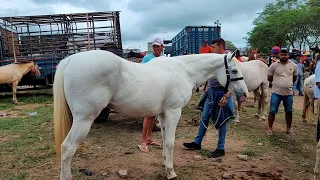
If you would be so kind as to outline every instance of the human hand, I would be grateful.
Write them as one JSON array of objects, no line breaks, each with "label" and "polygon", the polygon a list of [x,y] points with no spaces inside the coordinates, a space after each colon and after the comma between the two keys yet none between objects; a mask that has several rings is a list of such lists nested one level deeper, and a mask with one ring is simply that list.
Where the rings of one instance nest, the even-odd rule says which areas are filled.
[{"label": "human hand", "polygon": [[224,95],[219,102],[218,105],[222,107],[223,106],[226,104],[228,99],[226,95]]}]

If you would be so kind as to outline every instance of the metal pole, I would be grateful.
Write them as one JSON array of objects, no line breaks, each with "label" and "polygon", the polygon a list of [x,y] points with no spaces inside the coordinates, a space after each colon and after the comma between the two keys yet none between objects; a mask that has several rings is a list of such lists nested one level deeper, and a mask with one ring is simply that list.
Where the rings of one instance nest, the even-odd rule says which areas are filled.
[{"label": "metal pole", "polygon": [[11,36],[13,51],[15,64],[17,61],[15,50],[15,46],[13,36],[13,31],[12,18],[10,17],[11,31]]},{"label": "metal pole", "polygon": [[89,22],[88,13],[86,13],[87,25],[87,34],[88,38],[87,36],[88,44],[88,52],[91,48],[90,47],[90,39],[89,26]]}]

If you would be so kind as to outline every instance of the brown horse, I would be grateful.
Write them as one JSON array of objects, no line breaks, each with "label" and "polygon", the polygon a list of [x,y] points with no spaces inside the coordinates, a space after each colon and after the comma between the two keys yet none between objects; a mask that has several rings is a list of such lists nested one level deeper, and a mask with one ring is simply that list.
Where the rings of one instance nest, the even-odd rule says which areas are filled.
[{"label": "brown horse", "polygon": [[9,84],[12,88],[13,94],[13,98],[12,102],[13,104],[17,104],[18,102],[16,95],[18,83],[21,81],[22,77],[30,71],[31,71],[33,75],[40,76],[40,73],[38,65],[35,62],[31,61],[32,62],[28,61],[24,62],[20,62],[14,63],[4,66],[0,66],[0,84]]},{"label": "brown horse", "polygon": [[248,59],[248,61],[252,60],[256,60],[258,58],[258,54],[257,51],[259,50],[255,49],[252,49],[249,54]]}]

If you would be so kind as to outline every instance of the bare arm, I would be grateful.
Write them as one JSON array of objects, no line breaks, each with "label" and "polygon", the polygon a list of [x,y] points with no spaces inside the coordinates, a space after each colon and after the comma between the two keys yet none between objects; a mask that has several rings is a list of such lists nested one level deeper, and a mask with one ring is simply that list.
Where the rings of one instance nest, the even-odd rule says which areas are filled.
[{"label": "bare arm", "polygon": [[316,82],[316,84],[320,90],[320,82]]},{"label": "bare arm", "polygon": [[297,77],[295,74],[293,77],[293,83],[296,81]]}]

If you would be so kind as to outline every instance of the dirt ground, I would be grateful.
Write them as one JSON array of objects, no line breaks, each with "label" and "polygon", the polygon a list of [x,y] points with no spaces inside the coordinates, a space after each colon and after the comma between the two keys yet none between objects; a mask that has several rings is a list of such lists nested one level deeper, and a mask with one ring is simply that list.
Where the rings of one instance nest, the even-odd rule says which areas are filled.
[{"label": "dirt ground", "polygon": [[[269,138],[264,134],[267,127],[267,122],[262,122],[252,116],[256,110],[253,106],[253,100],[251,96],[245,104],[240,116],[240,124],[229,123],[226,144],[226,155],[216,160],[205,157],[208,152],[215,149],[217,142],[217,131],[211,125],[204,138],[201,151],[189,151],[184,149],[182,143],[191,142],[197,133],[198,127],[199,112],[195,108],[200,95],[195,95],[184,111],[177,129],[174,152],[174,166],[179,179],[289,179],[309,179],[312,175],[315,156],[315,148],[316,144],[314,136],[315,128],[310,122],[306,124],[302,123],[301,116],[303,97],[295,95],[294,100],[294,108],[297,112],[294,116],[294,128],[299,138],[285,136],[285,124],[283,120],[283,115],[277,116],[275,127],[275,138]],[[142,118],[133,118],[114,113],[109,116],[108,122],[94,124],[86,140],[80,145],[72,162],[72,172],[75,179],[123,179],[116,173],[120,170],[127,170],[126,179],[166,179],[162,156],[162,147],[150,146],[150,153],[139,152],[138,146],[141,137],[142,125]],[[15,173],[27,171],[20,179],[59,179],[59,165],[55,158],[53,147],[52,120],[42,123],[38,123],[39,133],[46,141],[41,146],[50,146],[39,151],[27,150],[20,152],[20,156],[36,157],[40,158],[26,167],[17,159],[18,154],[10,154],[6,146],[0,149],[7,156],[7,162],[0,169],[0,174],[5,171]],[[53,109],[48,104],[32,103],[13,107],[9,110],[0,110],[0,114],[6,113],[12,118],[25,117],[29,116],[24,112],[30,112],[37,108],[45,107]],[[6,137],[0,135],[0,143],[7,143],[22,136],[21,134],[12,132]],[[160,132],[153,132],[153,139],[161,142]],[[237,159],[239,154],[248,155],[247,161]],[[93,175],[85,175],[84,170],[90,171]],[[0,159],[5,157],[1,154]]]}]

